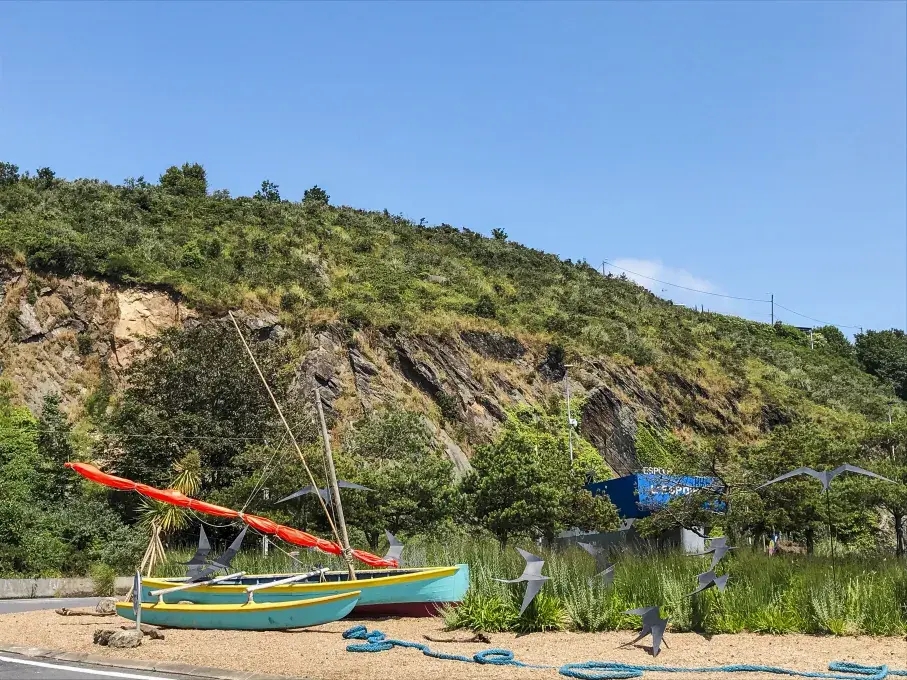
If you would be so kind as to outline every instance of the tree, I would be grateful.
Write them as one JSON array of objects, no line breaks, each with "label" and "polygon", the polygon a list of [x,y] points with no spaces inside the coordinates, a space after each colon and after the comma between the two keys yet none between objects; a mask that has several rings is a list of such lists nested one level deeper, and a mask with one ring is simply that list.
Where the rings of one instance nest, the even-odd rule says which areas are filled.
[{"label": "tree", "polygon": [[529,409],[521,409],[511,413],[494,443],[479,448],[472,460],[473,470],[463,480],[461,488],[466,495],[470,513],[474,521],[488,529],[504,544],[513,537],[522,536],[552,540],[559,531],[571,527],[589,530],[606,530],[617,525],[617,513],[612,504],[603,497],[593,498],[584,487],[589,461],[571,467],[565,439],[560,432],[552,431],[550,418]]},{"label": "tree", "polygon": [[0,162],[0,186],[10,185],[18,182],[20,178],[19,173],[19,167],[14,164],[6,162]]},{"label": "tree", "polygon": [[508,238],[506,231],[500,228],[493,228],[491,234],[492,232],[492,236],[495,240],[502,241],[506,241]]},{"label": "tree", "polygon": [[55,173],[50,167],[43,167],[38,169],[36,175],[39,185],[43,188],[50,188],[52,185],[55,178]]},{"label": "tree", "polygon": [[347,492],[343,497],[345,516],[349,524],[362,530],[371,549],[376,550],[385,529],[392,532],[431,533],[450,519],[454,495],[451,463],[433,443],[418,414],[397,409],[389,409],[361,418],[345,438],[342,453],[338,461],[339,472],[374,490],[370,492]]},{"label": "tree", "polygon": [[855,335],[855,345],[857,358],[867,372],[889,382],[893,385],[896,394],[903,399],[907,399],[907,336],[903,330],[897,329],[892,329],[881,331],[870,331]]},{"label": "tree", "polygon": [[316,185],[311,188],[304,191],[303,199],[303,203],[310,205],[319,205],[326,206],[329,204],[330,196],[323,189]]},{"label": "tree", "polygon": [[278,185],[268,180],[264,180],[261,185],[261,188],[255,193],[254,197],[258,200],[275,203],[281,202]]},{"label": "tree", "polygon": [[72,429],[70,423],[60,407],[60,396],[55,394],[47,394],[44,399],[42,412],[38,424],[37,450],[42,462],[41,469],[41,485],[44,497],[54,502],[59,502],[71,494],[76,481],[72,473],[64,467],[65,463],[74,459],[74,450],[71,439]]},{"label": "tree", "polygon": [[184,163],[181,167],[170,166],[160,178],[160,184],[166,192],[175,195],[196,198],[201,198],[207,196],[207,185],[206,170],[198,163]]},{"label": "tree", "polygon": [[852,360],[854,357],[854,348],[845,335],[835,326],[827,325],[814,330],[814,340],[817,345],[824,346],[827,350],[845,359]]},{"label": "tree", "polygon": [[[126,371],[127,387],[108,422],[108,441],[113,465],[117,473],[153,485],[168,484],[174,465],[192,450],[198,451],[204,488],[208,491],[224,487],[250,471],[233,468],[233,461],[249,444],[258,443],[277,431],[273,407],[232,326],[211,321],[188,330],[169,329],[146,341],[145,351]],[[273,341],[252,342],[253,350],[274,392],[284,401],[290,377],[280,370],[285,359],[282,346]],[[294,417],[300,436],[311,430],[303,413],[289,402],[286,411]]]}]

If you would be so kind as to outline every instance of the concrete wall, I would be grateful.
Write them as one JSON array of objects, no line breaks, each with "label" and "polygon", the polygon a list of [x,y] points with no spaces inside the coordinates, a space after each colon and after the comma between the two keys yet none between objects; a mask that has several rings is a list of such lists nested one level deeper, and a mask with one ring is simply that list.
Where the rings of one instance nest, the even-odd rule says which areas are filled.
[{"label": "concrete wall", "polygon": [[677,528],[666,532],[655,538],[642,538],[632,525],[627,530],[603,533],[568,531],[563,532],[555,539],[555,543],[562,547],[574,545],[578,542],[586,542],[609,551],[627,551],[643,553],[666,550],[679,549],[688,554],[702,553],[705,547],[705,540],[693,532],[686,529]]},{"label": "concrete wall", "polygon": [[[89,578],[44,578],[42,579],[0,579],[0,599],[16,599],[95,596],[93,581]],[[115,589],[118,594],[126,593],[132,584],[132,577],[117,577],[115,585]]]}]

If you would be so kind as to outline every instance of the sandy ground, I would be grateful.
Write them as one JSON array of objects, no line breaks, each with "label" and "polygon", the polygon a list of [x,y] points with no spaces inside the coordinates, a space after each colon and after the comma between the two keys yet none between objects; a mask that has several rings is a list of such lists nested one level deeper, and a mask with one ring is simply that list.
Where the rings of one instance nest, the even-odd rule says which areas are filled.
[{"label": "sandy ground", "polygon": [[[849,661],[907,669],[907,642],[902,638],[783,636],[763,636],[752,634],[724,635],[708,638],[695,634],[667,634],[668,647],[654,661],[646,647],[618,648],[635,636],[630,632],[594,634],[578,633],[491,634],[491,644],[428,642],[423,635],[446,639],[471,637],[469,631],[444,631],[440,619],[400,619],[377,621],[346,620],[308,629],[272,632],[166,630],[164,642],[147,639],[139,649],[113,650],[92,644],[93,631],[103,627],[118,627],[127,621],[118,617],[62,617],[49,610],[0,615],[0,644],[15,644],[123,658],[177,661],[207,666],[331,680],[420,680],[427,678],[498,680],[532,678],[547,680],[562,677],[556,671],[469,664],[430,658],[415,650],[397,648],[381,653],[348,653],[341,632],[358,623],[382,631],[392,638],[428,644],[434,650],[470,656],[483,649],[498,647],[513,650],[517,659],[530,663],[554,665],[592,660],[604,660],[635,664],[660,664],[674,666],[704,666],[747,663],[779,666],[796,670],[826,671],[829,661]],[[696,680],[730,680],[728,674],[696,674]],[[677,674],[645,673],[650,680],[668,680]],[[778,678],[762,674],[745,674],[746,679]]]}]

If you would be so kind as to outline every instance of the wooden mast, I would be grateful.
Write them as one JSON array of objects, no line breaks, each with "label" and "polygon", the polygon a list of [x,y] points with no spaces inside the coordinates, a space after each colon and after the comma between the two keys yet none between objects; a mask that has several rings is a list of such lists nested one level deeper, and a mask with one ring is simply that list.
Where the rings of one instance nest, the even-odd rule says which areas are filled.
[{"label": "wooden mast", "polygon": [[[320,422],[321,431],[324,447],[324,458],[333,500],[333,506],[340,532],[341,544],[348,556],[351,552],[347,529],[343,511],[332,453],[330,440],[323,411],[320,395],[320,391],[317,381],[313,377],[313,386],[316,406]],[[347,559],[347,563],[350,580],[356,580],[355,571],[352,564],[352,560]]]}]

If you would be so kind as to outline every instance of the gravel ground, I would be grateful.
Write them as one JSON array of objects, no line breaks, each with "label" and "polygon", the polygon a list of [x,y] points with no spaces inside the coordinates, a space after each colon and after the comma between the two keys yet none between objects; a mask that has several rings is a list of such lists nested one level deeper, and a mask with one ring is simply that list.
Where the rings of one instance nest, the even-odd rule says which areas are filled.
[{"label": "gravel ground", "polygon": [[[348,653],[340,632],[359,623],[386,633],[389,637],[428,644],[433,650],[468,655],[493,646],[513,650],[517,659],[530,663],[554,665],[591,660],[605,660],[636,664],[660,664],[674,666],[701,666],[735,664],[769,664],[798,670],[825,671],[832,660],[907,668],[907,642],[902,638],[783,636],[764,636],[752,634],[721,635],[708,638],[692,633],[666,635],[669,646],[654,661],[645,646],[618,649],[634,637],[632,632],[594,634],[580,633],[491,634],[491,644],[428,642],[422,636],[464,639],[472,635],[466,631],[444,631],[438,619],[401,619],[378,621],[346,620],[308,629],[274,632],[166,630],[164,642],[147,639],[138,649],[112,650],[92,644],[93,631],[102,627],[117,627],[126,621],[118,617],[61,617],[50,610],[0,615],[0,642],[117,657],[175,661],[222,668],[332,680],[422,680],[426,678],[498,680],[532,678],[553,680],[560,677],[556,670],[538,670],[476,665],[428,658],[418,650],[400,649],[377,653]],[[729,680],[727,674],[696,674],[696,680]],[[677,678],[677,674],[647,673],[649,680]],[[774,677],[761,674],[746,674],[747,680]]]}]

